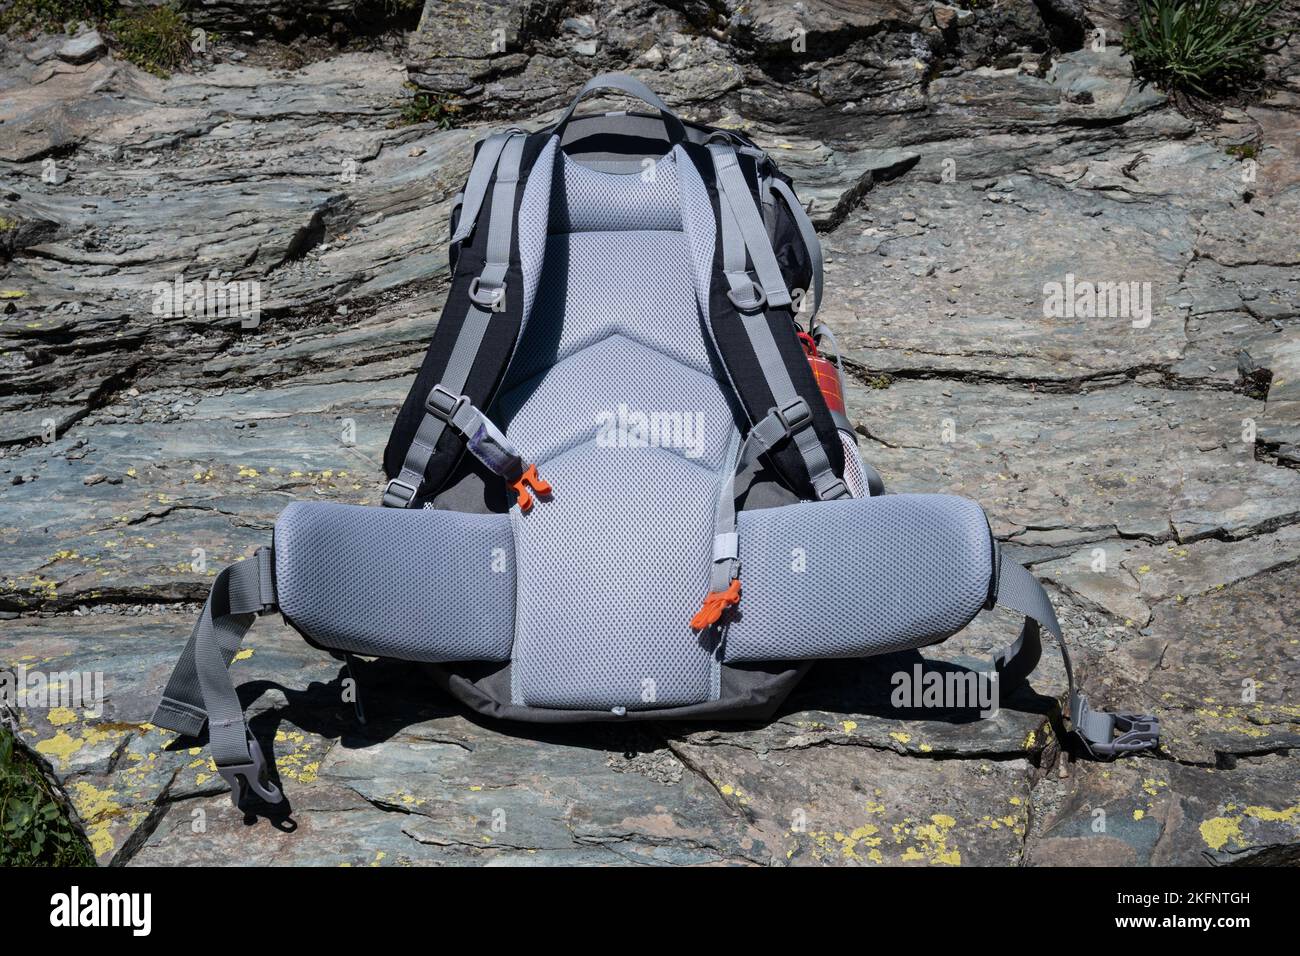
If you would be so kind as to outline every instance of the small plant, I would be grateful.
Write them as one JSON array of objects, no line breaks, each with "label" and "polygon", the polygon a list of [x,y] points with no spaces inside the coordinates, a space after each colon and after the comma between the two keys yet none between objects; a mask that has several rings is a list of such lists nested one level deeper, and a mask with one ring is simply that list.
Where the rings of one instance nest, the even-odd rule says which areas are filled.
[{"label": "small plant", "polygon": [[90,866],[94,864],[93,852],[82,834],[65,813],[41,770],[18,748],[11,732],[0,726],[0,866]]},{"label": "small plant", "polygon": [[15,0],[0,12],[0,31],[15,27],[22,30],[42,29],[52,32],[61,32],[66,25],[81,22],[96,24],[111,16],[117,10],[118,0]]},{"label": "small plant", "polygon": [[1123,48],[1132,57],[1136,74],[1170,91],[1209,98],[1239,90],[1261,77],[1262,71],[1261,53],[1266,42],[1290,31],[1272,26],[1270,21],[1281,5],[1281,0],[1139,0],[1138,22],[1124,35]]},{"label": "small plant", "polygon": [[162,5],[125,14],[113,20],[110,25],[117,51],[122,57],[153,74],[165,77],[175,68],[189,61],[192,53],[190,43],[190,28],[176,6]]},{"label": "small plant", "polygon": [[402,102],[399,125],[413,125],[433,122],[439,129],[451,129],[455,124],[455,119],[461,108],[450,97],[421,91],[411,84],[407,84],[407,88],[413,91],[411,96]]}]

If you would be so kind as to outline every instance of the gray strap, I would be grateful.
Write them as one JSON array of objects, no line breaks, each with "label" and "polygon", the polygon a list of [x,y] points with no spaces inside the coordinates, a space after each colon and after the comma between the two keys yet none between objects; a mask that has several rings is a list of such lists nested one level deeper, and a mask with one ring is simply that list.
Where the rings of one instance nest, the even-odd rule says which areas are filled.
[{"label": "gray strap", "polygon": [[[791,301],[765,229],[736,159],[736,152],[729,144],[714,143],[709,146],[714,162],[719,190],[719,225],[722,238],[724,275],[729,285],[729,295],[739,311],[742,323],[778,409],[789,415],[802,400],[796,391],[763,311],[765,305],[786,305]],[[814,428],[800,427],[790,431],[820,500],[849,496],[847,486],[834,472]],[[756,286],[747,270],[746,250],[759,278]],[[811,426],[810,413],[804,425]]]},{"label": "gray strap", "polygon": [[463,395],[456,395],[439,385],[433,389],[426,404],[430,414],[443,422],[465,441],[467,449],[492,472],[510,481],[517,480],[524,470],[523,458],[495,424]]},{"label": "gray strap", "polygon": [[1040,626],[1046,628],[1056,640],[1061,652],[1067,677],[1069,711],[1073,730],[1091,754],[1107,756],[1153,748],[1158,745],[1159,723],[1153,715],[1117,714],[1093,710],[1083,692],[1076,691],[1070,656],[1057,618],[1045,591],[1033,575],[1019,564],[1000,554],[996,603],[1024,614],[1026,621],[1019,637],[1010,647],[995,656],[994,665],[1003,679],[1002,691],[1008,691],[1027,677],[1041,656]]},{"label": "gray strap", "polygon": [[513,128],[504,132],[491,135],[485,139],[475,160],[461,199],[461,216],[450,241],[454,244],[467,238],[475,224],[492,177],[503,149],[510,137],[519,131]]},{"label": "gray strap", "polygon": [[246,789],[251,790],[268,802],[279,803],[284,796],[277,786],[265,780],[265,761],[259,745],[249,734],[238,696],[227,669],[257,614],[276,608],[272,549],[263,548],[254,556],[224,569],[218,576],[151,722],[190,737],[200,733],[206,721],[209,731],[209,747],[219,772],[231,785],[236,807]]},{"label": "gray strap", "polygon": [[812,262],[814,303],[807,325],[811,329],[822,302],[824,279],[824,265],[821,245],[811,220],[789,185],[779,178],[773,177],[770,184],[784,200],[791,211]]},{"label": "gray strap", "polygon": [[[734,147],[724,143],[711,143],[708,148],[712,157],[720,200],[729,206],[757,275],[759,284],[767,302],[774,306],[786,306],[792,302],[769,238],[742,171]],[[727,225],[724,221],[724,241]]]},{"label": "gray strap", "polygon": [[790,432],[805,464],[818,497],[822,500],[849,496],[847,486],[835,475],[818,435],[812,425],[811,411],[804,399],[798,395],[777,346],[765,314],[740,312],[741,321],[777,405],[775,409],[788,420],[797,422]]},{"label": "gray strap", "polygon": [[520,134],[501,134],[505,136],[496,168],[496,181],[493,192],[484,269],[471,285],[469,292],[471,304],[441,380],[426,399],[426,411],[409,446],[399,475],[388,483],[381,502],[387,507],[409,507],[417,496],[429,461],[448,423],[433,413],[429,405],[437,388],[458,395],[463,391],[494,312],[503,310],[507,291],[505,287],[514,230],[514,208],[525,137]]},{"label": "gray strap", "polygon": [[641,100],[659,110],[666,126],[678,141],[685,138],[685,127],[681,120],[654,91],[638,80],[626,74],[614,73],[597,75],[585,83],[556,125],[557,132],[563,130],[584,98],[596,90],[616,90]]},{"label": "gray strap", "polygon": [[720,487],[715,507],[712,563],[710,567],[710,591],[723,591],[739,573],[737,522],[735,503],[735,479],[760,456],[769,451],[802,425],[797,419],[788,417],[775,408],[752,427],[740,445],[733,468],[729,469]]}]

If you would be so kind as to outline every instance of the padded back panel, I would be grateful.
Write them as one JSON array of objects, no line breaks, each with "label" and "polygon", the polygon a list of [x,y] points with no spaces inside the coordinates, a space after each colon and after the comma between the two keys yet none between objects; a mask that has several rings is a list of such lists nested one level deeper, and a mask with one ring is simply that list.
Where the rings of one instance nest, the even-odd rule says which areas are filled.
[{"label": "padded back panel", "polygon": [[515,568],[514,547],[507,514],[472,515],[446,511],[386,509],[327,503],[296,502],[287,507],[277,520],[274,537],[276,580],[280,607],[285,616],[311,639],[328,648],[413,661],[508,660],[514,633]]},{"label": "padded back panel", "polygon": [[933,644],[963,629],[986,603],[993,574],[993,550],[987,521],[980,506],[967,499],[946,495],[912,494],[796,504],[739,513],[742,598],[723,639],[726,662],[863,657]]},{"label": "padded back panel", "polygon": [[717,697],[719,675],[717,656],[689,629],[689,621],[706,592],[715,492],[735,446],[737,431],[727,394],[719,383],[698,303],[700,269],[709,276],[714,236],[687,235],[682,222],[681,191],[704,187],[686,158],[675,152],[658,161],[646,175],[600,172],[558,155],[551,185],[550,227],[535,303],[493,414],[554,489],[553,498],[514,518],[519,573],[516,638],[512,669],[512,702],[536,707],[633,710],[696,703]]}]

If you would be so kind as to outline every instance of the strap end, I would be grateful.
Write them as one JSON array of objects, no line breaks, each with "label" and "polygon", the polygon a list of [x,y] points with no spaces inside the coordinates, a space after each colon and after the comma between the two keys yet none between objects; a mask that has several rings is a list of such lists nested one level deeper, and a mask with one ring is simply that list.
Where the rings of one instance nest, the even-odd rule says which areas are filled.
[{"label": "strap end", "polygon": [[182,702],[167,698],[162,698],[149,722],[155,725],[174,732],[185,737],[196,737],[201,734],[207,720],[206,713]]}]

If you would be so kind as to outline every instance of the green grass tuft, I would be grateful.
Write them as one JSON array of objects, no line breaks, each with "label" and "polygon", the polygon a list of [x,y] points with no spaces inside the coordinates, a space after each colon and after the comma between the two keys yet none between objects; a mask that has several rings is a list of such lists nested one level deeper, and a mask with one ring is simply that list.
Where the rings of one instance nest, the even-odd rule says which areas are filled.
[{"label": "green grass tuft", "polygon": [[0,866],[94,866],[94,855],[84,836],[67,815],[40,769],[17,744],[11,732],[0,726]]},{"label": "green grass tuft", "polygon": [[440,129],[449,129],[455,126],[460,107],[450,97],[421,91],[409,83],[407,87],[413,91],[411,96],[402,101],[398,125],[410,125],[433,123]]},{"label": "green grass tuft", "polygon": [[192,56],[190,27],[178,9],[170,4],[126,13],[112,20],[109,26],[118,54],[143,69],[158,76],[168,76],[173,69],[188,62]]},{"label": "green grass tuft", "polygon": [[1138,22],[1124,35],[1123,48],[1133,59],[1135,73],[1170,92],[1187,93],[1209,98],[1243,92],[1259,81],[1263,73],[1262,56],[1267,42],[1290,31],[1272,24],[1273,17],[1281,5],[1280,0],[1139,0]]}]

